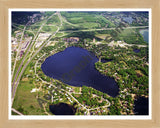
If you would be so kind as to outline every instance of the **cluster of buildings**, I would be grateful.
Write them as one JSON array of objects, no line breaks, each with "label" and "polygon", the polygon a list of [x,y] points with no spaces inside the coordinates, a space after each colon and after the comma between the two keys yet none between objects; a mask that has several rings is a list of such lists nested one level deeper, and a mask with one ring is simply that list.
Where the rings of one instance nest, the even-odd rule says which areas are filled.
[{"label": "cluster of buildings", "polygon": [[70,102],[73,103],[73,102],[70,97],[69,97],[67,93],[65,95]]},{"label": "cluster of buildings", "polygon": [[69,38],[64,38],[63,40],[67,42],[73,42],[78,43],[79,42],[79,38],[77,37],[71,37]]},{"label": "cluster of buildings", "polygon": [[131,17],[124,17],[122,18],[124,22],[125,21],[127,23],[132,24],[132,23],[134,19]]},{"label": "cluster of buildings", "polygon": [[41,16],[42,18],[42,15],[38,13],[34,14],[33,15],[28,17],[30,19],[27,24],[27,25],[31,25],[31,24],[36,22],[40,20],[41,18],[42,20]]},{"label": "cluster of buildings", "polygon": [[142,25],[145,21],[146,23],[148,22],[148,18],[142,14],[141,14],[134,12],[124,12],[120,13],[112,12],[107,12],[103,14],[102,14],[106,19],[117,25],[120,23],[123,23],[121,22],[128,24],[132,24],[134,22],[140,25]]},{"label": "cluster of buildings", "polygon": [[122,47],[126,48],[126,44],[128,47],[128,44],[123,41],[118,41],[114,42],[116,41],[112,41],[107,45],[111,47],[115,46],[119,47],[117,46]]},{"label": "cluster of buildings", "polygon": [[21,49],[25,51],[29,45],[30,41],[31,43],[32,37],[28,37],[26,38],[24,39],[26,40],[22,41],[22,44]]},{"label": "cluster of buildings", "polygon": [[70,90],[68,91],[72,93],[73,91],[73,89],[69,87],[66,87],[66,89]]},{"label": "cluster of buildings", "polygon": [[15,38],[13,37],[11,37],[11,45],[12,47],[11,46],[12,51],[17,51],[18,43],[18,37],[21,36],[22,32],[18,31],[13,32],[16,34]]},{"label": "cluster of buildings", "polygon": [[[22,35],[22,32],[17,31],[15,32],[16,36],[17,37],[11,37],[11,45],[12,55],[14,51],[18,51],[19,52],[19,56],[17,56],[21,58],[25,51],[28,47],[32,39],[32,37],[28,37],[27,33],[26,35],[25,33],[24,38],[20,43],[18,43],[21,37],[18,37]],[[18,49],[19,46],[20,49]]]},{"label": "cluster of buildings", "polygon": [[106,114],[106,110],[102,110],[94,109],[96,110],[92,110],[88,112],[86,111],[85,110],[84,115],[99,115],[105,112]]},{"label": "cluster of buildings", "polygon": [[11,46],[12,51],[16,51],[18,46],[17,38],[12,37],[11,40],[12,48]]},{"label": "cluster of buildings", "polygon": [[21,45],[21,50],[19,54],[20,59],[21,58],[28,47],[32,39],[32,37],[27,37],[29,38],[26,38],[22,41],[20,45]]},{"label": "cluster of buildings", "polygon": [[44,41],[48,38],[50,38],[48,37],[52,34],[50,33],[40,33],[37,40],[35,44],[35,48],[37,48],[41,46]]}]

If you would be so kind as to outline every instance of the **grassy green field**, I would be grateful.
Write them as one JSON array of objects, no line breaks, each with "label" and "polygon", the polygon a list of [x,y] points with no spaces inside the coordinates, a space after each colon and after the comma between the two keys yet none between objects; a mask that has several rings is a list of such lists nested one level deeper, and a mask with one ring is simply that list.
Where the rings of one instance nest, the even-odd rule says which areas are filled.
[{"label": "grassy green field", "polygon": [[40,26],[28,26],[30,27],[27,26],[26,30],[29,30],[33,32],[34,34],[39,30]]},{"label": "grassy green field", "polygon": [[52,16],[49,20],[48,20],[46,24],[49,25],[50,24],[51,26],[51,24],[58,25],[59,25],[60,21],[57,15]]},{"label": "grassy green field", "polygon": [[136,44],[140,44],[145,43],[143,37],[138,33],[136,29],[125,29],[121,31],[122,32],[118,34],[117,39],[119,40],[123,40],[128,43]]},{"label": "grassy green field", "polygon": [[[104,17],[101,15],[92,13],[80,12],[76,13],[72,12],[68,13],[64,12],[62,14],[63,18],[65,18],[67,22],[72,23],[70,24],[75,24],[73,25],[78,27],[78,29],[86,29],[96,28],[107,27],[105,26],[110,27],[114,27],[114,24],[112,23]],[[67,26],[65,27],[69,29],[69,26]],[[70,26],[71,28],[74,29],[73,26]]]},{"label": "grassy green field", "polygon": [[119,35],[121,36],[119,37],[123,37],[135,35],[135,29],[123,29],[125,30],[121,31]]},{"label": "grassy green field", "polygon": [[78,24],[80,27],[81,28],[98,28],[99,26],[99,24],[98,23],[90,22],[87,22]]},{"label": "grassy green field", "polygon": [[70,18],[69,21],[72,23],[83,23],[83,17],[72,17],[74,18]]},{"label": "grassy green field", "polygon": [[95,36],[103,40],[108,36],[111,36],[108,34],[96,34]]},{"label": "grassy green field", "polygon": [[42,30],[40,31],[43,32],[54,32],[58,29],[57,28],[56,26],[43,26]]},{"label": "grassy green field", "polygon": [[54,36],[58,37],[63,35],[63,33],[56,33],[56,35]]},{"label": "grassy green field", "polygon": [[35,92],[31,93],[31,91],[34,87],[35,89],[35,85],[30,83],[29,81],[21,81],[17,89],[16,95],[14,100],[13,107],[14,108],[24,114],[30,115],[28,114],[35,115],[44,115],[44,111],[43,110],[40,106],[36,98],[37,93]]}]

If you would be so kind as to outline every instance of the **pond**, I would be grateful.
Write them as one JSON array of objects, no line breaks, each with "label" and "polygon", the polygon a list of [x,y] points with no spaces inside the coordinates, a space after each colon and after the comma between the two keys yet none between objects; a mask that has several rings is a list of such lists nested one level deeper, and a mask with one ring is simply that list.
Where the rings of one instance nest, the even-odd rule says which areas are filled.
[{"label": "pond", "polygon": [[146,41],[148,44],[149,40],[149,33],[148,29],[142,29],[139,31],[142,36],[143,36],[145,42]]},{"label": "pond", "polygon": [[76,109],[71,105],[64,103],[57,103],[59,104],[49,105],[49,110],[55,115],[75,115]]},{"label": "pond", "polygon": [[114,59],[106,59],[102,58],[101,61],[103,63],[109,62],[113,60]]},{"label": "pond", "polygon": [[148,98],[142,97],[138,97],[134,102],[134,111],[135,115],[148,115],[149,111],[148,108],[149,110],[149,102]]},{"label": "pond", "polygon": [[77,47],[69,47],[64,50],[65,51],[60,52],[48,57],[43,63],[41,66],[41,68],[45,75],[49,76],[50,77],[61,81],[72,86],[77,86],[79,87],[84,85],[95,89],[108,94],[109,95],[113,97],[116,97],[119,93],[119,88],[117,84],[113,78],[106,76],[102,75],[95,67],[95,64],[98,60],[98,58],[92,53],[85,49]]},{"label": "pond", "polygon": [[140,51],[140,49],[133,49],[133,50],[135,53],[139,53]]}]

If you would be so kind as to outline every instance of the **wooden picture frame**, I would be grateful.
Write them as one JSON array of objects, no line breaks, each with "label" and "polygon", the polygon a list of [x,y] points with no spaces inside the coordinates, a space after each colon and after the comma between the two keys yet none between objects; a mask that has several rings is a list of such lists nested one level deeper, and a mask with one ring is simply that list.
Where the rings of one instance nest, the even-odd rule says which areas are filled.
[{"label": "wooden picture frame", "polygon": [[[76,0],[69,1],[61,0],[54,0],[52,1],[48,0],[42,1],[44,0],[34,0],[36,1],[28,0],[29,1],[24,0],[22,1],[18,0],[14,1],[9,0],[3,1],[5,0],[0,0],[0,15],[1,19],[0,26],[0,64],[1,68],[0,73],[0,102],[1,100],[0,109],[0,128],[7,128],[11,127],[22,128],[28,127],[32,128],[39,127],[48,127],[46,128],[55,127],[65,127],[67,128],[74,127],[78,128],[83,127],[121,127],[119,128],[126,127],[140,127],[149,128],[151,127],[156,128],[160,127],[160,92],[159,83],[160,85],[159,73],[160,69],[158,64],[160,60],[158,56],[159,54],[159,46],[160,36],[159,38],[160,30],[159,32],[160,24],[159,26],[160,20],[159,16],[160,10],[160,4],[159,0],[143,0],[139,1],[137,0],[133,1],[123,0],[109,1],[111,0],[101,1],[88,1],[80,0],[76,1]],[[152,19],[152,71],[152,100],[152,119],[146,120],[115,120],[117,119],[111,120],[55,120],[9,120],[8,101],[9,97],[8,95],[9,73],[8,75],[9,70],[8,66],[9,66],[8,62],[9,55],[8,51],[9,33],[9,27],[8,23],[9,19],[9,8],[151,8],[152,15],[151,19]]]}]

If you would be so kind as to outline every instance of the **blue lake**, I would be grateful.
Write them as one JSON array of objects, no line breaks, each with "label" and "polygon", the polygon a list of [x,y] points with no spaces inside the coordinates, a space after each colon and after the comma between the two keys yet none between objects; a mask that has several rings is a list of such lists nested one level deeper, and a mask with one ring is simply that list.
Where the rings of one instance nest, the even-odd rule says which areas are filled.
[{"label": "blue lake", "polygon": [[99,60],[98,59],[94,54],[90,52],[85,49],[77,47],[70,47],[68,48],[67,48],[63,51],[55,54],[46,58],[46,59],[41,66],[41,68],[45,75],[49,76],[50,77],[61,81],[72,86],[83,86],[83,85],[94,88],[95,89],[108,94],[109,95],[113,97],[116,97],[119,93],[119,88],[117,84],[113,78],[106,76],[102,75],[95,67],[95,63]]}]

